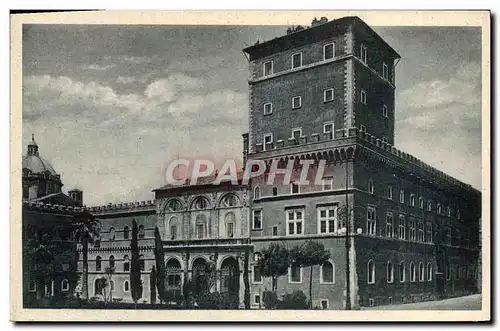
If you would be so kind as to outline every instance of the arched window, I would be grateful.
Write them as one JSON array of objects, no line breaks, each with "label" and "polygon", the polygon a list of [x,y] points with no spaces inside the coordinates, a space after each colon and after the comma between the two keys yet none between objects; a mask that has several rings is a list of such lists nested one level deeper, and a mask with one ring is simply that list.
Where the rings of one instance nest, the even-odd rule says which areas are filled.
[{"label": "arched window", "polygon": [[103,295],[103,291],[105,287],[106,283],[106,280],[103,278],[99,278],[95,280],[94,294],[97,295]]},{"label": "arched window", "polygon": [[374,194],[374,185],[373,180],[370,179],[368,182],[368,191],[370,194]]},{"label": "arched window", "polygon": [[124,291],[127,292],[129,291],[129,281],[126,280],[124,283]]},{"label": "arched window", "polygon": [[193,203],[193,208],[197,210],[201,210],[208,209],[210,208],[210,204],[208,200],[204,197],[202,197],[200,196],[195,199]]},{"label": "arched window", "polygon": [[374,284],[375,282],[375,266],[373,261],[371,260],[369,260],[367,264],[367,274],[368,280],[367,278],[368,284]]},{"label": "arched window", "polygon": [[143,239],[145,237],[145,233],[144,226],[142,225],[140,225],[138,229],[138,237],[139,239]]},{"label": "arched window", "polygon": [[112,254],[109,258],[109,267],[111,268],[115,268],[115,258]]},{"label": "arched window", "polygon": [[329,261],[325,261],[321,267],[321,283],[324,284],[331,284],[335,283],[335,268],[333,263]]},{"label": "arched window", "polygon": [[145,271],[145,264],[144,255],[140,255],[139,258],[140,269],[141,271]]},{"label": "arched window", "polygon": [[235,214],[232,212],[230,212],[225,215],[225,219],[226,235],[229,239],[230,238],[234,237],[235,219]]},{"label": "arched window", "polygon": [[198,215],[197,219],[196,220],[196,238],[201,239],[205,238],[206,236],[206,216],[204,215]]},{"label": "arched window", "polygon": [[173,199],[169,201],[166,207],[166,211],[173,212],[179,211],[182,210],[182,205],[180,201],[176,199]]},{"label": "arched window", "polygon": [[256,200],[260,199],[260,189],[257,185],[254,189],[254,200]]},{"label": "arched window", "polygon": [[401,262],[399,265],[399,280],[401,283],[405,282],[405,272],[406,274],[405,266],[404,262]]},{"label": "arched window", "polygon": [[124,239],[129,239],[129,233],[130,231],[128,226],[125,226],[124,229],[123,233],[124,235]]},{"label": "arched window", "polygon": [[128,255],[124,255],[123,271],[126,272],[130,271],[130,266],[129,257]]},{"label": "arched window", "polygon": [[175,240],[178,239],[178,222],[177,217],[173,216],[175,217],[170,218],[169,225],[169,230],[170,238],[171,240]]},{"label": "arched window", "polygon": [[428,281],[432,281],[432,266],[430,262],[427,265],[427,279]]},{"label": "arched window", "polygon": [[416,271],[415,266],[413,262],[411,262],[410,265],[410,282],[415,282],[416,278]]},{"label": "arched window", "polygon": [[63,279],[61,282],[61,290],[62,292],[66,292],[69,291],[69,281],[67,279]]},{"label": "arched window", "polygon": [[102,260],[100,256],[97,256],[95,261],[96,263],[96,271],[100,271],[102,267],[101,264],[101,260]]},{"label": "arched window", "polygon": [[394,279],[394,269],[393,264],[390,260],[387,264],[387,282],[389,283],[393,283]]},{"label": "arched window", "polygon": [[109,231],[109,240],[111,241],[115,240],[115,231],[114,227],[111,227]]},{"label": "arched window", "polygon": [[181,276],[182,272],[180,263],[176,258],[172,258],[167,261],[166,266],[166,272],[167,286],[170,288],[176,289],[180,289],[181,285]]},{"label": "arched window", "polygon": [[237,197],[233,194],[229,194],[225,196],[222,201],[222,206],[227,208],[234,207],[237,205],[238,201]]},{"label": "arched window", "polygon": [[420,281],[424,281],[425,279],[425,273],[424,266],[422,262],[420,262],[419,265],[419,279]]}]

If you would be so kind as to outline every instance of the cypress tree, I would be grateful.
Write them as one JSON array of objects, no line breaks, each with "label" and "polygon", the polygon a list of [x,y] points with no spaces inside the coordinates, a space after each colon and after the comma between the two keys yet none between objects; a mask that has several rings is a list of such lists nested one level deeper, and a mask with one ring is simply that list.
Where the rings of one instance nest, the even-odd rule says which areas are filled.
[{"label": "cypress tree", "polygon": [[133,220],[132,225],[131,255],[130,281],[130,285],[132,298],[135,304],[137,304],[137,302],[142,296],[143,287],[141,277],[140,263],[139,259],[138,236],[138,229],[137,224],[135,220]]},{"label": "cypress tree", "polygon": [[166,302],[165,279],[165,261],[163,248],[163,244],[160,233],[158,227],[155,227],[155,250],[156,272],[156,284],[159,300],[160,298],[160,303]]}]

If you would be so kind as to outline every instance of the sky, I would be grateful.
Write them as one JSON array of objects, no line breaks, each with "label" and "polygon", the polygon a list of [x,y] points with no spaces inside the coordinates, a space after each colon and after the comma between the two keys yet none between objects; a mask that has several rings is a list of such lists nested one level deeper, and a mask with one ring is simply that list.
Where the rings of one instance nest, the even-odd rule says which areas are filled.
[{"label": "sky", "polygon": [[[22,115],[23,155],[33,133],[41,154],[61,175],[65,191],[75,188],[84,190],[84,204],[91,205],[154,199],[152,189],[165,185],[165,170],[169,162],[177,158],[206,158],[220,162],[230,158],[242,158],[242,133],[248,132],[248,61],[241,50],[247,46],[283,35],[287,27],[273,26],[184,26],[23,25],[23,104]],[[479,28],[443,27],[373,27],[402,57],[396,68],[396,120],[395,146],[477,188],[481,189],[481,32]]]}]

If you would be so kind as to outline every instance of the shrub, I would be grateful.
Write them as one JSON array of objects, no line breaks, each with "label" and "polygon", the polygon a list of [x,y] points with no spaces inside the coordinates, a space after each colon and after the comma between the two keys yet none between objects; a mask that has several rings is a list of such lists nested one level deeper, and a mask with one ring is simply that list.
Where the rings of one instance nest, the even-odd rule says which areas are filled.
[{"label": "shrub", "polygon": [[279,301],[275,292],[269,291],[264,291],[263,294],[263,299],[262,299],[265,309],[275,309],[277,306]]},{"label": "shrub", "polygon": [[292,294],[287,293],[283,296],[282,300],[279,301],[277,309],[308,309],[308,303],[307,298],[304,292],[300,290],[297,290],[291,293]]}]

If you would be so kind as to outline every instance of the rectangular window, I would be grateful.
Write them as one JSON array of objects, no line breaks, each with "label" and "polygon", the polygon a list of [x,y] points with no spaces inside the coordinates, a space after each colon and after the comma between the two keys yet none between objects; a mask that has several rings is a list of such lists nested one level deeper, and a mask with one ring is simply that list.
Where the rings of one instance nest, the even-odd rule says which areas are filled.
[{"label": "rectangular window", "polygon": [[409,219],[409,240],[414,241],[415,239],[415,219],[411,217]]},{"label": "rectangular window", "polygon": [[228,222],[227,225],[227,236],[228,238],[232,238],[234,235],[234,223],[230,222]]},{"label": "rectangular window", "polygon": [[302,52],[300,52],[292,55],[292,68],[302,67]]},{"label": "rectangular window", "polygon": [[337,232],[337,207],[333,206],[329,207],[318,208],[318,233],[333,233]]},{"label": "rectangular window", "polygon": [[286,212],[287,228],[287,235],[299,235],[303,234],[303,230],[304,216],[303,210],[290,210]]},{"label": "rectangular window", "polygon": [[255,284],[261,284],[263,283],[263,279],[259,268],[257,265],[254,265],[252,268],[252,282]]},{"label": "rectangular window", "polygon": [[442,214],[442,208],[441,204],[438,203],[437,206],[437,212],[438,214]]},{"label": "rectangular window", "polygon": [[388,109],[386,105],[383,105],[383,110],[382,108],[383,116],[386,118],[388,118]]},{"label": "rectangular window", "polygon": [[418,234],[417,241],[422,242],[424,242],[424,225],[423,221],[419,221],[418,224],[418,229],[417,236]]},{"label": "rectangular window", "polygon": [[301,108],[301,96],[296,96],[292,97],[292,109],[296,109]]},{"label": "rectangular window", "polygon": [[324,102],[329,102],[334,100],[334,90],[333,88],[329,88],[324,90]]},{"label": "rectangular window", "polygon": [[298,144],[299,140],[299,139],[302,135],[302,129],[300,128],[295,128],[297,129],[292,129],[292,139],[293,137]]},{"label": "rectangular window", "polygon": [[427,210],[430,211],[432,210],[432,201],[428,200],[427,203]]},{"label": "rectangular window", "polygon": [[36,292],[37,288],[37,286],[35,285],[37,285],[36,281],[32,280],[29,283],[29,292]]},{"label": "rectangular window", "polygon": [[410,206],[415,206],[415,196],[414,194],[410,194]]},{"label": "rectangular window", "polygon": [[405,216],[403,215],[399,215],[399,228],[398,235],[399,239],[403,239],[404,240],[406,239],[405,232],[406,225],[405,222]]},{"label": "rectangular window", "polygon": [[290,186],[290,190],[291,194],[299,194],[300,192],[300,185],[297,183],[291,183]]},{"label": "rectangular window", "polygon": [[272,229],[272,236],[278,236],[278,226],[273,226]]},{"label": "rectangular window", "polygon": [[333,177],[324,177],[322,180],[322,190],[324,191],[328,191],[333,189]]},{"label": "rectangular window", "polygon": [[361,61],[366,64],[367,64],[367,47],[363,45],[361,45],[360,53]]},{"label": "rectangular window", "polygon": [[197,238],[200,239],[204,238],[205,230],[205,225],[202,223],[198,224],[197,223],[196,228]]},{"label": "rectangular window", "polygon": [[260,305],[260,300],[261,302],[260,296],[259,294],[255,294],[254,297],[254,304],[256,305]]},{"label": "rectangular window", "polygon": [[272,114],[272,103],[268,103],[264,104],[264,115],[268,115]]},{"label": "rectangular window", "polygon": [[328,303],[329,303],[327,299],[322,299],[321,302],[321,308],[324,309],[328,309],[329,307]]},{"label": "rectangular window", "polygon": [[383,78],[387,80],[389,76],[389,72],[387,64],[383,63],[383,68],[382,72],[383,74]]},{"label": "rectangular window", "polygon": [[373,207],[368,207],[367,212],[367,233],[370,235],[376,235],[376,209]]},{"label": "rectangular window", "polygon": [[278,195],[278,191],[277,187],[273,187],[272,190],[272,194],[273,196],[277,196]]},{"label": "rectangular window", "polygon": [[405,199],[405,195],[404,190],[400,190],[400,199],[399,197],[400,203],[404,203]]},{"label": "rectangular window", "polygon": [[432,230],[432,224],[431,222],[427,222],[426,225],[426,241],[430,243],[434,242],[433,241]]},{"label": "rectangular window", "polygon": [[335,47],[334,43],[328,43],[330,44],[325,44],[323,47],[323,59],[325,60],[334,58],[335,54]]},{"label": "rectangular window", "polygon": [[360,97],[361,103],[362,103],[366,105],[367,103],[367,94],[365,90],[361,90]]},{"label": "rectangular window", "polygon": [[177,237],[177,229],[176,225],[172,225],[170,229],[171,239],[171,240],[175,240]]},{"label": "rectangular window", "polygon": [[424,199],[423,197],[419,197],[419,208],[423,209],[424,207]]},{"label": "rectangular window", "polygon": [[289,283],[302,283],[302,269],[298,264],[294,263],[289,267]]},{"label": "rectangular window", "polygon": [[386,237],[393,237],[393,213],[391,212],[387,212],[386,217]]},{"label": "rectangular window", "polygon": [[273,143],[273,138],[272,134],[265,134],[264,136],[264,140],[263,149],[264,151],[268,149],[269,148],[271,148],[267,146],[270,145]]},{"label": "rectangular window", "polygon": [[263,63],[263,76],[273,75],[273,61],[267,61]]},{"label": "rectangular window", "polygon": [[387,190],[387,198],[391,200],[393,199],[393,189],[392,185],[388,185]]},{"label": "rectangular window", "polygon": [[323,133],[329,135],[329,139],[333,139],[334,135],[333,137],[334,127],[334,123],[332,122],[325,122],[323,128]]},{"label": "rectangular window", "polygon": [[258,229],[262,229],[262,210],[253,210],[253,228],[254,230]]}]

